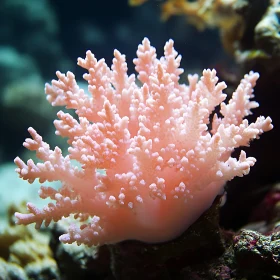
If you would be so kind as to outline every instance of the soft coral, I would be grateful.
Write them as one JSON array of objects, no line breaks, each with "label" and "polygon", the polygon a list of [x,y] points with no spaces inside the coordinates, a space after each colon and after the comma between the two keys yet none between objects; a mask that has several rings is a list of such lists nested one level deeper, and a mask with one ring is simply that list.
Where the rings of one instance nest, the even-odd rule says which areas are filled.
[{"label": "soft coral", "polygon": [[[61,181],[62,187],[58,190],[42,186],[40,192],[41,198],[51,197],[55,202],[41,210],[28,202],[29,214],[15,213],[18,224],[36,223],[36,228],[40,227],[44,220],[47,226],[52,220],[57,221],[72,214],[82,223],[80,227],[73,223],[68,232],[60,237],[61,241],[67,243],[75,242],[90,245],[116,242],[127,239],[134,239],[150,242],[160,242],[176,237],[196,220],[210,206],[217,195],[222,193],[225,182],[236,176],[247,174],[255,162],[255,158],[249,157],[242,150],[238,160],[230,156],[234,148],[245,145],[265,131],[272,129],[271,118],[259,117],[254,124],[242,119],[259,104],[250,100],[258,75],[257,73],[250,73],[244,77],[228,104],[223,103],[226,97],[223,91],[226,87],[224,82],[218,83],[215,70],[203,70],[203,76],[198,80],[198,75],[188,76],[189,86],[179,83],[179,77],[184,71],[179,67],[181,58],[174,49],[172,39],[166,43],[164,57],[157,59],[155,49],[150,44],[149,39],[144,39],[137,52],[138,57],[134,61],[139,80],[143,85],[138,86],[134,75],[128,76],[125,57],[116,50],[111,70],[102,59],[98,61],[89,50],[85,59],[79,59],[78,64],[89,72],[83,76],[89,85],[88,89],[89,95],[77,85],[74,75],[70,72],[65,75],[57,72],[58,80],[46,85],[47,100],[54,106],[65,106],[70,109],[75,109],[78,120],[70,115],[60,111],[55,122],[56,134],[67,138],[70,146],[68,155],[64,158],[59,147],[51,150],[33,128],[28,129],[33,139],[27,139],[24,144],[26,148],[36,151],[38,157],[43,163],[34,163],[31,159],[26,164],[20,159],[16,157],[17,171],[21,177],[31,183],[38,177],[40,182],[51,181]],[[221,104],[221,119],[216,114],[211,122],[210,117],[215,108]],[[74,166],[71,159],[80,163],[81,167]]]}]

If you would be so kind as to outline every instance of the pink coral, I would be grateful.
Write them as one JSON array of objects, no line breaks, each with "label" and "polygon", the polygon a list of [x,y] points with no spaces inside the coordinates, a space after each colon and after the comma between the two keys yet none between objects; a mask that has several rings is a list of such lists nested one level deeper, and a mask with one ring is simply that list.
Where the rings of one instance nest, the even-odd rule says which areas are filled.
[{"label": "pink coral", "polygon": [[[89,50],[85,59],[78,58],[78,64],[89,72],[83,76],[89,85],[87,93],[77,85],[74,75],[70,71],[65,75],[57,71],[58,80],[46,85],[47,100],[54,106],[64,106],[69,109],[75,109],[78,120],[67,113],[59,111],[58,118],[55,122],[56,134],[68,138],[69,148],[69,155],[64,157],[58,146],[53,150],[32,127],[28,129],[33,139],[26,139],[24,145],[27,149],[35,151],[41,163],[35,164],[31,159],[26,164],[19,158],[15,159],[19,176],[31,183],[38,178],[41,183],[61,180],[62,186],[58,191],[50,187],[42,186],[39,193],[41,198],[50,198],[55,201],[41,210],[30,203],[26,204],[30,214],[16,213],[17,223],[22,224],[36,223],[36,228],[40,227],[43,221],[48,226],[52,220],[57,221],[72,214],[77,221],[59,239],[65,243],[83,243],[88,245],[110,243],[130,239],[152,242],[166,241],[179,235],[186,229],[210,206],[217,195],[223,193],[224,183],[236,176],[247,175],[256,158],[246,156],[242,150],[238,159],[232,158],[231,153],[236,147],[247,146],[251,140],[256,138],[265,131],[272,129],[271,118],[259,117],[253,124],[243,119],[259,104],[250,100],[253,96],[253,88],[259,75],[252,72],[245,76],[227,104],[223,103],[226,97],[223,91],[227,85],[223,82],[218,83],[215,70],[204,70],[201,79],[196,75],[188,76],[189,86],[179,83],[179,77],[184,71],[179,67],[181,58],[174,49],[172,39],[167,42],[164,49],[164,56],[157,60],[155,48],[151,46],[149,40],[145,38],[138,48],[137,57],[134,61],[139,81],[135,80],[135,75],[127,76],[127,66],[124,55],[115,50],[111,70],[102,58],[99,62]],[[221,117],[210,115],[219,104]]]}]

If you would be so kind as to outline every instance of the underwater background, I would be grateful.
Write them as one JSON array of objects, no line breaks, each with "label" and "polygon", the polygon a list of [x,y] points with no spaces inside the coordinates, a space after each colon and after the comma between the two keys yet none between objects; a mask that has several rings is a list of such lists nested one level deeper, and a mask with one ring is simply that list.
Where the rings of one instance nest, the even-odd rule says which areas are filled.
[{"label": "underwater background", "polygon": [[[129,74],[135,73],[133,62],[138,46],[146,36],[156,49],[159,56],[163,56],[163,46],[171,37],[175,43],[175,48],[182,57],[181,66],[185,71],[181,79],[185,84],[188,72],[201,74],[203,69],[215,68],[221,81],[224,80],[228,86],[226,93],[231,93],[243,76],[251,70],[258,71],[261,76],[254,93],[256,100],[261,106],[253,111],[255,116],[263,115],[272,117],[274,129],[251,144],[248,153],[256,158],[257,162],[248,175],[243,178],[237,178],[226,184],[227,198],[224,207],[218,207],[218,227],[224,231],[227,236],[217,242],[217,247],[211,247],[218,254],[208,259],[218,258],[223,254],[219,246],[224,242],[233,246],[230,240],[236,237],[240,229],[256,230],[256,235],[248,233],[253,240],[274,233],[280,222],[280,135],[279,131],[280,119],[280,22],[279,18],[280,4],[276,1],[256,0],[240,1],[236,0],[188,1],[202,6],[193,13],[183,10],[183,1],[164,1],[156,0],[142,1],[110,0],[106,1],[20,0],[0,0],[0,125],[1,129],[0,144],[0,280],[19,279],[137,279],[175,279],[280,279],[280,259],[272,257],[266,262],[252,256],[252,264],[244,265],[243,258],[236,266],[236,251],[229,258],[235,260],[225,263],[211,263],[211,269],[203,264],[204,258],[194,263],[186,261],[182,263],[182,259],[177,256],[180,270],[173,262],[165,278],[149,269],[147,275],[135,276],[117,275],[110,271],[110,253],[107,248],[102,248],[98,262],[93,261],[96,251],[82,246],[74,249],[64,248],[54,240],[58,235],[59,229],[43,230],[40,234],[33,230],[33,225],[27,229],[14,225],[13,213],[27,200],[43,206],[38,199],[39,181],[31,185],[20,179],[15,171],[14,159],[19,156],[24,160],[35,158],[33,153],[23,148],[22,144],[29,135],[27,129],[34,127],[53,148],[57,145],[67,150],[66,141],[55,135],[53,121],[56,117],[57,108],[53,108],[46,100],[44,89],[45,83],[50,83],[58,70],[64,73],[70,71],[74,73],[78,82],[82,83],[83,70],[76,65],[77,57],[84,57],[87,50],[91,50],[98,59],[104,58],[109,66],[112,62],[114,48],[126,55]],[[162,20],[163,6],[166,2],[174,3],[176,9],[166,20]],[[276,236],[278,243],[273,245],[274,255],[280,254],[280,237]],[[266,26],[258,33],[257,25],[263,21]],[[261,266],[257,274],[252,273],[252,267]],[[269,247],[272,239],[265,239]],[[204,275],[197,272],[204,269]],[[162,254],[168,254],[163,248]]]}]

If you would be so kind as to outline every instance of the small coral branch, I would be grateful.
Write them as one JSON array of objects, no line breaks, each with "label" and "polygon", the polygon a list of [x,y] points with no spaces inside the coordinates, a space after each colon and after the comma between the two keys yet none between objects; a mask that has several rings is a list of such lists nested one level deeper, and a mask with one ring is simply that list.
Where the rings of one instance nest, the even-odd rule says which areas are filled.
[{"label": "small coral branch", "polygon": [[[185,230],[206,210],[210,207],[216,196],[222,193],[225,182],[235,177],[248,174],[257,159],[247,156],[242,150],[238,159],[230,156],[236,147],[245,146],[264,132],[272,129],[271,118],[258,117],[252,124],[245,119],[259,103],[250,100],[259,74],[251,72],[243,78],[228,104],[224,102],[227,95],[222,92],[226,87],[225,82],[219,82],[215,70],[204,70],[201,77],[188,75],[189,85],[179,83],[179,79],[184,70],[180,68],[181,57],[175,50],[171,39],[164,46],[164,56],[158,59],[155,48],[151,46],[149,40],[145,38],[137,51],[137,57],[134,61],[138,82],[135,75],[128,75],[125,56],[115,49],[112,67],[108,67],[103,58],[99,60],[88,50],[85,59],[78,58],[78,65],[87,70],[83,77],[88,83],[88,93],[80,88],[71,72],[64,74],[56,72],[58,79],[46,85],[47,100],[54,106],[64,106],[75,111],[77,118],[62,111],[57,112],[58,119],[54,123],[57,135],[68,138],[69,154],[64,157],[57,146],[53,151],[33,128],[28,128],[32,138],[25,140],[24,145],[27,149],[35,151],[40,163],[35,163],[30,159],[26,164],[19,158],[15,159],[19,176],[31,183],[37,178],[42,183],[49,181],[61,181],[61,188],[57,190],[42,185],[39,193],[41,198],[50,198],[55,202],[40,210],[31,203],[27,204],[28,214],[16,213],[17,224],[35,223],[38,229],[43,222],[48,226],[51,221],[58,221],[73,214],[76,221],[60,238],[61,242],[93,245],[118,242],[123,240],[134,239],[149,242],[162,242],[178,236]],[[220,105],[220,114],[210,118],[213,112]]]}]

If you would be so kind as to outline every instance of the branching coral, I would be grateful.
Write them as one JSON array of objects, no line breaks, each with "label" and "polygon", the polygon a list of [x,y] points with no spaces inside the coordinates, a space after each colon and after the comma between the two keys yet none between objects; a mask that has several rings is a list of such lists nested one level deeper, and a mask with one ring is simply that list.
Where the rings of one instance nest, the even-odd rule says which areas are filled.
[{"label": "branching coral", "polygon": [[[16,213],[17,223],[22,224],[36,223],[38,229],[44,221],[47,226],[53,221],[57,221],[72,214],[81,224],[76,223],[71,225],[67,233],[60,237],[61,242],[92,245],[117,242],[122,240],[135,239],[147,242],[159,242],[168,240],[179,235],[186,229],[210,206],[217,195],[222,193],[225,182],[236,176],[246,175],[256,160],[241,151],[239,159],[232,158],[231,153],[236,147],[244,146],[264,132],[272,129],[271,118],[259,117],[253,124],[244,119],[259,104],[251,100],[258,75],[252,72],[245,76],[227,104],[223,102],[227,96],[222,91],[227,87],[224,82],[218,82],[215,70],[204,70],[201,79],[196,75],[188,75],[189,86],[179,83],[179,76],[184,72],[180,67],[181,56],[174,50],[172,39],[167,42],[164,49],[164,57],[157,58],[155,48],[151,46],[149,40],[145,38],[138,48],[137,57],[134,61],[141,86],[133,74],[128,77],[125,56],[115,49],[112,68],[108,67],[103,59],[98,61],[89,50],[85,59],[78,58],[78,65],[87,70],[83,77],[88,83],[88,94],[78,86],[73,74],[69,72],[65,75],[57,71],[58,80],[46,85],[47,100],[54,106],[63,106],[76,112],[78,120],[67,113],[59,111],[58,118],[55,122],[56,134],[68,138],[69,148],[69,155],[63,156],[61,151],[57,146],[53,151],[33,128],[29,128],[32,139],[26,139],[24,146],[30,150],[36,151],[37,158],[43,162],[35,164],[31,159],[25,164],[19,157],[15,159],[19,176],[31,183],[38,178],[41,183],[48,181],[61,181],[62,187],[58,190],[43,185],[39,192],[41,198],[50,198],[55,201],[41,210],[31,203],[26,204],[30,214]],[[220,116],[210,117],[215,108],[220,105]]]}]

